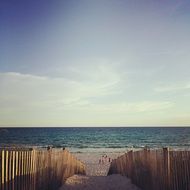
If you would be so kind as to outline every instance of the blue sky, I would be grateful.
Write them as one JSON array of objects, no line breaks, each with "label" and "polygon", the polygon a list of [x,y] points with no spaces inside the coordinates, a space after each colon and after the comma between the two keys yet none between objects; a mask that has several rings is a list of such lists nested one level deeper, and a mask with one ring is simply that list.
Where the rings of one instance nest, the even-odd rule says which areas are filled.
[{"label": "blue sky", "polygon": [[46,0],[34,0],[30,1],[18,0],[0,0],[0,121],[0,126],[151,126],[156,125],[163,126],[190,125],[190,38],[190,2],[186,0],[100,0],[95,1],[83,0],[60,0],[54,1]]}]

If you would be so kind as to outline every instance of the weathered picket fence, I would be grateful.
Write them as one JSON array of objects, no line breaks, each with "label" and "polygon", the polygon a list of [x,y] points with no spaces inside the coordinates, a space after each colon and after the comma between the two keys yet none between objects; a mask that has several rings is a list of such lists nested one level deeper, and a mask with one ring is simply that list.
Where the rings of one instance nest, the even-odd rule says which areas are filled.
[{"label": "weathered picket fence", "polygon": [[70,153],[66,150],[51,150],[53,149],[48,150],[30,149],[0,149],[0,190],[52,190],[57,189],[64,183],[65,179],[75,174],[85,174],[85,167],[83,163],[78,160]]},{"label": "weathered picket fence", "polygon": [[190,190],[190,151],[173,151],[166,148],[163,149],[155,150],[150,150],[146,149],[139,151],[130,151],[123,155],[112,161],[108,174],[109,175],[119,173],[126,176],[131,179],[133,183],[137,185],[143,190]]}]

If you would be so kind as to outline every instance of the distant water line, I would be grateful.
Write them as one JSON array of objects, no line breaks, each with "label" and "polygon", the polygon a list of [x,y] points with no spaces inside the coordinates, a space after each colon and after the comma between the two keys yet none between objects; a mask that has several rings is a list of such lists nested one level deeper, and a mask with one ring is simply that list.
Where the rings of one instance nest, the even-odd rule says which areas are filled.
[{"label": "distant water line", "polygon": [[11,146],[27,146],[44,147],[51,146],[56,148],[65,147],[69,148],[71,151],[76,152],[120,152],[126,151],[130,149],[137,149],[145,147],[154,148],[170,147],[174,149],[178,149],[181,148],[186,149],[190,147],[190,128],[186,127],[144,127],[140,128],[136,127],[113,127],[105,128],[101,127],[95,128],[96,127],[90,128],[53,128],[6,128],[0,129],[0,147]]}]

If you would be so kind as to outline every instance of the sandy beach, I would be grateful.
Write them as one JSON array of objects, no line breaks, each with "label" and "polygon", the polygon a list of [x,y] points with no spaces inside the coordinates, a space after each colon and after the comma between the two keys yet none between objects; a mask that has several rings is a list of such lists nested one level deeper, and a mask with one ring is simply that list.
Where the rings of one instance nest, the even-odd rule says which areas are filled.
[{"label": "sandy beach", "polygon": [[60,189],[61,190],[125,190],[141,190],[131,183],[131,180],[118,174],[107,176],[111,160],[118,157],[121,153],[106,153],[108,154],[102,153],[75,153],[75,156],[80,160],[85,163],[86,167],[86,176],[80,175],[75,175],[67,179],[65,183]]},{"label": "sandy beach", "polygon": [[123,153],[105,153],[91,152],[89,153],[75,153],[73,154],[77,157],[76,158],[83,162],[86,166],[86,175],[89,176],[106,176],[109,169],[110,164],[112,160],[112,159],[116,158]]}]

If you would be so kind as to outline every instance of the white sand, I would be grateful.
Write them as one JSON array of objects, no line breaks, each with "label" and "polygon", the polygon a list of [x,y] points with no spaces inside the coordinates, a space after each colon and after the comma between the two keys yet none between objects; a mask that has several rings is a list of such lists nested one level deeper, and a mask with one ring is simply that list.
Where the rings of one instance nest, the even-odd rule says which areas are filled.
[{"label": "white sand", "polygon": [[[86,176],[79,175],[75,175],[67,179],[64,185],[59,189],[62,190],[140,190],[135,185],[131,184],[131,182],[129,179],[118,174],[116,174],[108,176],[107,175],[109,168],[110,165],[109,158],[113,159],[120,155],[113,153],[108,153],[106,158],[103,154],[99,153],[75,153],[75,156],[83,162],[85,163],[86,167]],[[101,160],[101,163],[98,162]]]}]

